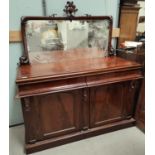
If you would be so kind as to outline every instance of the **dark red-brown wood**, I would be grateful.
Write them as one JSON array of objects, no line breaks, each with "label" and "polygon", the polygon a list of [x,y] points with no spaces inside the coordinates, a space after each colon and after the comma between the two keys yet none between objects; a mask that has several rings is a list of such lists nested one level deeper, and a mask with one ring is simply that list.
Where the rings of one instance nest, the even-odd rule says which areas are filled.
[{"label": "dark red-brown wood", "polygon": [[98,86],[91,88],[90,89],[90,112],[91,114],[90,119],[91,127],[100,126],[110,123],[133,117],[134,111],[134,106],[137,100],[137,92],[136,94],[139,85],[138,84],[136,80],[132,81],[120,82],[118,83],[110,84],[102,86]]},{"label": "dark red-brown wood", "polygon": [[[77,77],[87,75],[102,73],[106,73],[119,71],[129,70],[141,68],[141,65],[135,62],[125,60],[121,58],[115,56],[111,57],[105,57],[107,58],[101,57],[98,58],[94,57],[103,51],[97,51],[84,53],[82,54],[83,51],[81,49],[81,54],[79,58],[75,60],[76,50],[71,52],[70,60],[68,60],[69,58],[64,59],[64,61],[61,61],[57,59],[56,58],[55,62],[46,64],[41,64],[25,65],[19,68],[16,81],[18,85],[36,82],[48,81],[61,79],[68,78]],[[89,56],[89,59],[88,56],[89,54],[93,54],[93,57]]]},{"label": "dark red-brown wood", "polygon": [[73,90],[75,91],[70,91],[45,95],[36,96],[24,98],[23,101],[23,107],[24,117],[26,129],[26,143],[33,143],[37,141],[46,139],[74,132],[80,131],[82,128],[82,124],[83,116],[81,112],[82,110],[81,111],[83,104],[83,95],[81,90]]},{"label": "dark red-brown wood", "polygon": [[[142,84],[139,91],[138,101],[135,115],[136,123],[137,126],[143,131],[145,131],[145,78],[142,80]],[[137,62],[141,64],[142,64],[143,68],[142,71],[143,69],[143,75],[145,76],[145,44],[138,50],[132,50],[131,53],[129,53],[125,51],[124,52],[120,51],[118,52],[118,56],[119,56],[125,59]]]},{"label": "dark red-brown wood", "polygon": [[132,119],[124,120],[113,123],[108,124],[101,127],[92,128],[88,130],[75,133],[69,134],[63,136],[50,139],[45,140],[43,141],[39,141],[33,144],[26,144],[26,153],[31,153],[39,151],[46,149],[47,149],[58,146],[68,143],[72,142],[86,138],[87,138],[98,135],[105,133],[114,131],[125,128],[130,127],[134,125],[135,125],[135,121],[132,117]]},{"label": "dark red-brown wood", "polygon": [[138,100],[136,113],[135,116],[137,122],[136,125],[143,131],[145,131],[145,82],[143,79],[142,84],[140,90],[139,96]]},{"label": "dark red-brown wood", "polygon": [[[55,53],[55,59],[52,63],[46,64],[33,64],[21,66],[18,68],[18,72],[16,82],[18,86],[18,90],[17,97],[21,98],[25,125],[26,147],[26,152],[30,153],[56,146],[70,142],[112,131],[133,125],[135,124],[134,116],[137,103],[137,99],[139,95],[139,88],[141,84],[141,79],[143,78],[141,65],[135,62],[129,61],[115,56],[103,58],[99,50],[94,53],[88,51],[82,54],[83,50],[78,50],[80,56],[75,59],[76,54],[76,50],[67,56],[66,55],[62,61],[56,61],[59,56]],[[99,58],[95,56],[98,54]]]}]

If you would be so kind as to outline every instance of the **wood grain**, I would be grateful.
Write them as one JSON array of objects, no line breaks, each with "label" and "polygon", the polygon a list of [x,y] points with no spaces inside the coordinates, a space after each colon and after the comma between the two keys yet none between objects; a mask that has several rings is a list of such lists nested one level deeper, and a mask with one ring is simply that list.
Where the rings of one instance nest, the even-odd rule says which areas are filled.
[{"label": "wood grain", "polygon": [[[139,64],[138,63],[126,60],[115,56],[111,57],[105,57],[101,55],[103,51],[97,51],[99,50],[93,51],[87,51],[83,52],[83,50],[74,50],[71,52],[61,52],[63,53],[58,52],[54,53],[53,52],[50,54],[54,54],[54,59],[52,63],[23,65],[24,66],[19,67],[16,81],[18,85],[23,84],[34,83],[57,80],[59,79],[63,79],[67,77],[73,78],[74,77],[84,76],[92,74],[99,72],[103,73],[107,72],[111,72],[111,70],[116,71],[114,72],[119,71],[127,69],[127,70],[136,68],[140,68],[143,66]],[[61,55],[63,55],[63,59],[59,59]],[[78,51],[78,56],[77,54]]]},{"label": "wood grain", "polygon": [[132,125],[135,121],[133,117],[137,101],[139,87],[137,87],[137,81],[139,84],[143,77],[140,64],[120,58],[115,56],[111,57],[94,57],[102,51],[96,51],[95,55],[88,57],[91,53],[81,50],[82,54],[76,55],[73,50],[69,55],[65,56],[63,60],[58,59],[62,53],[55,54],[55,59],[53,63],[45,64],[32,64],[19,66],[18,73],[16,81],[18,86],[19,91],[18,96],[21,97],[26,133],[26,152],[30,153],[52,147],[64,144],[69,142],[105,133],[103,132],[111,131]]},{"label": "wood grain", "polygon": [[[15,31],[11,30],[10,32],[9,30],[9,42],[11,43],[15,43],[23,41],[22,40],[21,31]],[[112,33],[112,37],[115,38],[119,37],[120,31],[120,29],[118,28],[113,28]]]},{"label": "wood grain", "polygon": [[111,84],[103,85],[95,87],[91,87],[90,90],[90,112],[91,114],[90,119],[91,123],[91,127],[100,126],[113,122],[119,121],[124,119],[128,119],[132,117],[134,112],[134,105],[136,105],[137,99],[137,94],[136,94],[139,89],[138,81],[136,80],[132,80],[130,81],[120,82]]},{"label": "wood grain", "polygon": [[136,38],[137,20],[138,22],[138,14],[140,7],[136,7],[122,6],[121,8],[120,21],[119,26],[120,24],[120,36],[118,42],[118,46],[125,41],[134,41]]},{"label": "wood grain", "polygon": [[142,83],[140,90],[140,93],[138,101],[137,106],[135,117],[137,122],[137,126],[143,131],[145,132],[145,80],[143,80]]}]

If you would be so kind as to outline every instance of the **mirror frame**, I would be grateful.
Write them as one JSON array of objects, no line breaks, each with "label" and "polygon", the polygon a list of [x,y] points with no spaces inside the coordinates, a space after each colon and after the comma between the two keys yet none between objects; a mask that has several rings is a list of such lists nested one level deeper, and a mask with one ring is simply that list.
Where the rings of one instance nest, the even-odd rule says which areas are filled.
[{"label": "mirror frame", "polygon": [[28,16],[22,17],[21,22],[21,26],[22,38],[23,42],[24,52],[23,56],[21,56],[19,60],[20,60],[20,65],[29,64],[30,64],[30,62],[28,50],[27,46],[26,29],[26,25],[27,21],[32,20],[64,20],[68,21],[81,20],[108,20],[109,22],[110,27],[109,30],[110,30],[109,32],[108,49],[108,55],[109,57],[111,48],[112,32],[112,27],[113,21],[112,16],[90,16],[86,15],[88,16],[80,16],[69,18],[71,17],[56,17],[48,16],[50,17],[38,16]]}]

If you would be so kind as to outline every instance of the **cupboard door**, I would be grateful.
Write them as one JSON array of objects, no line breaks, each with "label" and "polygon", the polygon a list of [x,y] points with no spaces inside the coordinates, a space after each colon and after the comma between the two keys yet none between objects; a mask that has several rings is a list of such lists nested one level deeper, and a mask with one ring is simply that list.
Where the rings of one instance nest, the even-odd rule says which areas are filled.
[{"label": "cupboard door", "polygon": [[[26,134],[31,135],[31,133],[38,132],[38,134],[33,136],[34,140],[41,140],[54,137],[63,135],[81,130],[82,126],[81,119],[82,121],[82,115],[80,114],[83,98],[82,100],[83,94],[82,88],[81,90],[77,90],[62,92],[44,95],[31,97],[31,102],[30,106],[32,107],[31,110],[30,116],[26,116],[25,114],[25,118],[30,117],[31,120],[35,120],[31,123],[26,123],[30,126],[27,128],[31,128],[31,132],[30,132]],[[32,135],[27,137],[31,137],[31,141],[32,141]],[[35,114],[32,113],[35,112]]]},{"label": "cupboard door", "polygon": [[138,84],[137,83],[136,81],[126,81],[128,82],[124,82],[116,83],[90,88],[90,126],[93,127],[102,125],[113,122],[118,121],[124,119],[131,118],[131,117],[133,114],[134,105],[136,100],[135,101],[136,91],[137,87],[134,86]]},{"label": "cupboard door", "polygon": [[69,133],[80,130],[81,126],[80,125],[80,115],[82,99],[82,91],[78,90],[73,90],[75,91],[63,92],[53,94],[45,95],[41,97],[40,97],[39,101],[40,111],[40,123],[42,127],[43,135],[45,137],[52,137],[61,135]]},{"label": "cupboard door", "polygon": [[131,119],[129,118],[134,117],[136,108],[139,95],[140,91],[140,88],[141,80],[133,80],[135,81],[131,81],[124,83],[125,87],[124,88],[124,110],[123,114],[124,112],[124,117],[128,119]]}]

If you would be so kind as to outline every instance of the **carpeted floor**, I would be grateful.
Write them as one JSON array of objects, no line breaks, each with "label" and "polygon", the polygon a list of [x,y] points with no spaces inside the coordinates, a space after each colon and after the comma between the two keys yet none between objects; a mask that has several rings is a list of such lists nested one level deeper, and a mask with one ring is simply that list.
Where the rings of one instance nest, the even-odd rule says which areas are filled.
[{"label": "carpeted floor", "polygon": [[[124,129],[94,137],[75,142],[49,149],[35,153],[32,154],[34,155],[145,155],[145,137],[144,133],[139,130],[138,128],[134,127]],[[10,154],[8,155],[25,155],[24,150],[24,126],[22,125],[20,126],[10,128],[10,146],[9,150]]]}]

